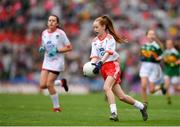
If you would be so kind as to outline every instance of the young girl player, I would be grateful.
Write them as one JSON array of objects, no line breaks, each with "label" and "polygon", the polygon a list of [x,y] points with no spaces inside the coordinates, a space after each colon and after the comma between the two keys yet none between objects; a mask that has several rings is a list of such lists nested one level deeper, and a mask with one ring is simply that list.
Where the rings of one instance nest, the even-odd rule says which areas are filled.
[{"label": "young girl player", "polygon": [[125,41],[125,40],[120,37],[116,33],[114,29],[113,24],[111,20],[108,16],[103,16],[96,18],[93,24],[93,29],[97,36],[93,39],[92,44],[91,57],[90,55],[91,61],[96,66],[94,70],[92,71],[96,74],[100,73],[98,72],[100,71],[105,81],[104,84],[104,92],[107,97],[108,102],[109,104],[111,116],[110,115],[110,120],[118,121],[118,116],[116,104],[114,95],[115,95],[122,101],[129,104],[134,106],[139,109],[142,114],[143,119],[145,122],[148,118],[148,115],[146,111],[146,106],[144,105],[140,102],[125,94],[121,88],[120,83],[120,66],[118,62],[119,56],[117,52],[115,51],[116,47],[116,42],[121,43]]},{"label": "young girl player", "polygon": [[[53,111],[56,112],[60,112],[61,110],[59,103],[58,94],[54,86],[54,83],[58,76],[60,72],[62,72],[64,69],[64,53],[68,52],[72,50],[72,46],[64,31],[60,29],[59,28],[59,18],[55,15],[50,15],[47,23],[48,28],[42,32],[42,44],[40,48],[39,47],[39,52],[42,54],[44,54],[44,58],[41,72],[40,81],[40,87],[41,89],[45,89],[47,88],[50,94],[53,105]],[[66,91],[68,91],[68,87],[65,79],[63,79],[61,80],[62,84],[63,88],[64,87]]]}]

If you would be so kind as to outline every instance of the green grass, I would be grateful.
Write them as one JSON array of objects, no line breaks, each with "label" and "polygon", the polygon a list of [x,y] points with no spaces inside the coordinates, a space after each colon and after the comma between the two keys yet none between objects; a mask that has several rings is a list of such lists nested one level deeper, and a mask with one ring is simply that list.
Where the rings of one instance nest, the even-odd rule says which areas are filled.
[{"label": "green grass", "polygon": [[[63,111],[59,113],[55,113],[51,111],[51,102],[49,96],[39,95],[33,95],[11,94],[0,94],[0,125],[18,125],[16,126],[26,125],[30,126],[37,125],[47,126],[49,125],[54,126],[56,125],[61,126],[59,125],[65,126],[69,125],[74,126],[113,126],[128,125],[132,125],[136,126],[141,125],[146,126],[159,125],[163,126],[168,125],[180,125],[180,96],[173,96],[172,99],[173,105],[167,105],[166,101],[164,96],[149,96],[149,105],[148,109],[149,117],[148,121],[144,122],[141,117],[140,111],[132,106],[123,103],[117,100],[118,112],[119,117],[120,121],[118,122],[114,122],[109,120],[109,107],[105,101],[102,93],[97,94],[78,95],[60,95],[60,100]],[[134,98],[140,99],[139,95]]]}]

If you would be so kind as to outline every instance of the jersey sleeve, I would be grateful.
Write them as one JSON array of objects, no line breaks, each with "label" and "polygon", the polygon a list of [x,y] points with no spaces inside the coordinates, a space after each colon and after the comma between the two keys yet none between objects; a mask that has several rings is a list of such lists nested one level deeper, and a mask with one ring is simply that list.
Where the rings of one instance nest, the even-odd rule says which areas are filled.
[{"label": "jersey sleeve", "polygon": [[155,47],[155,51],[159,57],[160,56],[163,54],[163,51],[160,46],[157,42],[153,42],[153,46]]},{"label": "jersey sleeve", "polygon": [[65,32],[62,32],[62,41],[64,44],[65,45],[70,45],[70,42]]},{"label": "jersey sleeve", "polygon": [[91,59],[94,58],[98,58],[98,54],[97,49],[95,43],[92,43],[91,48],[91,53],[90,57]]},{"label": "jersey sleeve", "polygon": [[166,55],[165,50],[164,50],[160,56],[159,54],[159,58],[163,59],[165,56]]},{"label": "jersey sleeve", "polygon": [[65,47],[71,45],[71,44],[67,36],[66,37],[66,33],[62,30],[58,29],[58,34],[59,32],[58,36],[59,34],[59,40],[57,46],[57,48],[60,48]]},{"label": "jersey sleeve", "polygon": [[114,38],[110,38],[112,39],[108,39],[106,43],[106,45],[105,52],[109,53],[110,55],[114,55],[113,54],[115,51],[116,46],[116,42]]},{"label": "jersey sleeve", "polygon": [[45,29],[41,34],[41,36],[39,38],[39,46],[44,46],[44,41],[43,37],[45,32]]}]

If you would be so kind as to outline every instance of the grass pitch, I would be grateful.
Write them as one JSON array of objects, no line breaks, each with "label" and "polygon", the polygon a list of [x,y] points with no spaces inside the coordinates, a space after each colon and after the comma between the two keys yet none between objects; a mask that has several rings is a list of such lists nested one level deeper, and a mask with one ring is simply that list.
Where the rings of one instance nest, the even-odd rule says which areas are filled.
[{"label": "grass pitch", "polygon": [[[33,95],[11,94],[0,94],[0,125],[3,126],[7,125],[9,126],[13,125],[14,126],[20,126],[24,125],[29,126],[39,125],[44,126],[119,126],[123,125],[136,126],[151,126],[155,125],[160,126],[180,125],[180,96],[172,96],[172,105],[167,105],[166,101],[164,96],[149,96],[149,104],[148,109],[149,117],[148,121],[143,121],[140,113],[137,109],[132,106],[126,104],[117,100],[118,113],[120,122],[114,122],[109,120],[109,107],[105,101],[103,93],[94,93],[96,94],[80,95],[60,95],[60,101],[63,111],[59,113],[55,113],[51,111],[52,105],[49,96],[39,95]],[[135,96],[135,98],[140,100],[140,96]]]}]

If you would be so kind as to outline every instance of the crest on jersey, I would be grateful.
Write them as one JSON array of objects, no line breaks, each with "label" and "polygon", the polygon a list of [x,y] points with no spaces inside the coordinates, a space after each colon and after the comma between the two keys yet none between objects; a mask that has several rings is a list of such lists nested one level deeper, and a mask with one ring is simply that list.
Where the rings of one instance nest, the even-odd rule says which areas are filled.
[{"label": "crest on jersey", "polygon": [[99,51],[102,52],[106,50],[104,48],[100,48]]},{"label": "crest on jersey", "polygon": [[59,37],[59,35],[56,35],[56,39],[60,38]]},{"label": "crest on jersey", "polygon": [[51,41],[47,41],[47,44],[51,44]]},{"label": "crest on jersey", "polygon": [[100,48],[99,51],[101,56],[104,56],[105,52],[105,49],[104,48]]}]

